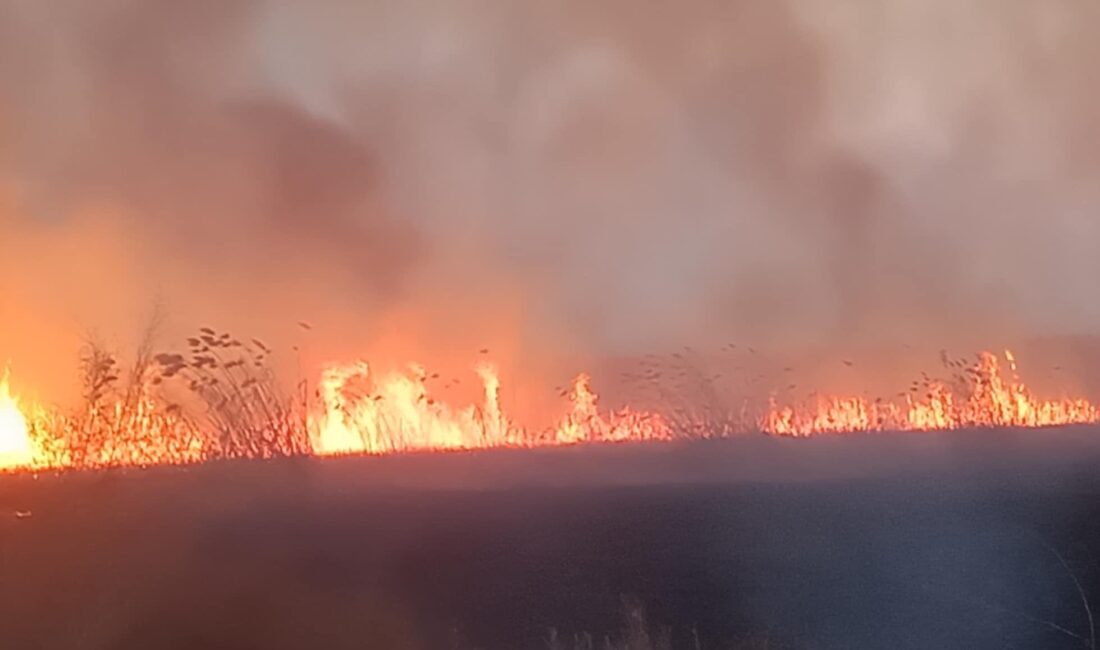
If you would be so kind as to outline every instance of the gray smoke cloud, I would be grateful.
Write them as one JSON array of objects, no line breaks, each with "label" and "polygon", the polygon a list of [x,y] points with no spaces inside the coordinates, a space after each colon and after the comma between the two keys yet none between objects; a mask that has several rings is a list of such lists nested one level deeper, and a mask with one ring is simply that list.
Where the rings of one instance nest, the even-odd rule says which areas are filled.
[{"label": "gray smoke cloud", "polygon": [[[1012,336],[1096,332],[1100,319],[1092,284],[1100,274],[1098,203],[1100,97],[1090,80],[1100,44],[1100,9],[1080,0],[1033,3],[868,0],[641,3],[633,1],[531,3],[473,0],[388,3],[110,0],[96,3],[5,0],[0,6],[0,186],[5,227],[2,299],[12,351],[57,320],[111,323],[160,295],[183,314],[252,324],[313,317],[350,345],[385,338],[419,314],[419,339],[464,346],[511,337],[504,347],[618,355],[678,344],[744,339],[775,346],[918,340],[938,345]],[[49,289],[57,306],[27,299]],[[31,308],[51,313],[22,324]]]}]

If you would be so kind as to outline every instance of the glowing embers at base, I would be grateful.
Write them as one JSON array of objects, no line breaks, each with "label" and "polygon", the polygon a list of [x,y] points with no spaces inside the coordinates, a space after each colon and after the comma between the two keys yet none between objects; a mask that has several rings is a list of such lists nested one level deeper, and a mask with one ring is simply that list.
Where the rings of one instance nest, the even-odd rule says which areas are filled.
[{"label": "glowing embers at base", "polygon": [[17,401],[10,391],[9,374],[6,369],[0,377],[0,469],[22,467],[30,465],[34,461],[34,456],[29,424]]},{"label": "glowing embers at base", "polygon": [[960,373],[950,381],[926,379],[898,400],[819,396],[805,404],[794,406],[779,405],[773,398],[761,424],[762,430],[771,434],[801,436],[830,433],[901,430],[906,431],[928,431],[970,428],[1016,427],[1029,428],[1095,423],[1100,422],[1100,408],[1085,399],[1067,398],[1049,400],[1037,398],[1018,377],[1015,357],[1011,351],[1005,351],[1004,358],[1009,364],[1009,373],[1003,372],[1000,357],[988,352],[981,353],[972,365],[952,364]]}]

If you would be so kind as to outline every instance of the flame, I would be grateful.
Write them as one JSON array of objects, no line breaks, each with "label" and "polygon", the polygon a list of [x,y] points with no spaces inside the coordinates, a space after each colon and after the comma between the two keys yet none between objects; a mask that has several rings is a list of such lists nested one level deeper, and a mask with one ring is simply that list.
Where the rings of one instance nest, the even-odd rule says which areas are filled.
[{"label": "flame", "polygon": [[305,453],[316,455],[365,454],[671,440],[679,436],[708,437],[760,431],[773,435],[796,436],[887,431],[924,431],[998,427],[1044,427],[1100,422],[1100,407],[1080,398],[1040,399],[1018,378],[1016,356],[1009,350],[1000,355],[982,353],[958,375],[949,381],[927,378],[895,400],[819,395],[802,404],[780,404],[773,396],[756,422],[717,432],[682,421],[675,427],[659,412],[602,409],[588,373],[579,374],[562,396],[568,400],[562,415],[548,428],[527,428],[508,415],[501,400],[501,380],[496,367],[484,363],[473,368],[483,389],[475,403],[460,406],[437,398],[434,386],[441,379],[416,363],[393,372],[378,372],[366,362],[331,365],[321,372],[315,404],[302,403],[302,420],[290,411],[244,432],[189,421],[144,388],[70,414],[37,406],[21,407],[11,393],[7,372],[0,383],[0,469],[54,469],[196,463],[226,457],[267,457]]},{"label": "flame", "polygon": [[664,418],[656,414],[632,411],[627,408],[604,417],[597,409],[598,397],[592,390],[590,377],[583,373],[574,380],[569,396],[573,408],[554,431],[553,442],[557,444],[572,444],[586,442],[612,442],[668,440],[672,438],[672,431]]},{"label": "flame", "polygon": [[0,469],[5,469],[26,466],[32,463],[33,456],[29,425],[25,416],[21,410],[18,402],[11,393],[9,381],[9,374],[6,369],[0,381]]},{"label": "flame", "polygon": [[205,436],[171,410],[167,410],[149,395],[141,395],[130,401],[119,401],[105,405],[90,405],[83,411],[71,414],[64,414],[42,408],[35,409],[33,419],[35,429],[50,432],[36,450],[33,465],[42,468],[92,468],[186,464],[199,462],[217,456]]},{"label": "flame", "polygon": [[483,404],[457,409],[434,398],[427,384],[428,376],[423,367],[412,363],[405,372],[393,372],[378,378],[366,362],[356,364],[329,367],[323,373],[320,383],[321,413],[312,420],[311,429],[315,431],[314,450],[321,454],[367,453],[376,454],[406,451],[469,449],[504,445],[510,441],[513,428],[502,414],[499,401],[499,380],[494,368],[482,365],[478,370],[484,385]]},{"label": "flame", "polygon": [[780,435],[806,436],[822,433],[904,430],[913,431],[951,430],[967,428],[1012,427],[1030,428],[1060,426],[1100,422],[1100,408],[1085,399],[1069,398],[1046,400],[1037,398],[1017,376],[1016,356],[1007,349],[1003,354],[1010,370],[1008,377],[1002,370],[1000,357],[988,352],[981,353],[974,365],[968,368],[954,387],[943,382],[929,379],[915,386],[914,390],[923,389],[923,395],[916,399],[910,393],[901,401],[868,400],[862,397],[818,397],[812,403],[796,407],[779,405],[772,399],[761,427],[765,432]]},{"label": "flame", "polygon": [[671,430],[660,416],[626,410],[604,415],[597,408],[598,397],[591,389],[589,377],[583,373],[574,380],[569,396],[572,408],[550,431],[532,431],[517,424],[504,413],[500,400],[500,380],[497,370],[491,365],[481,364],[475,369],[483,384],[482,403],[457,409],[434,398],[427,384],[427,374],[421,366],[411,365],[407,371],[374,376],[368,363],[361,363],[329,367],[323,374],[320,387],[321,414],[313,420],[314,450],[320,454],[366,453],[375,454],[409,451],[514,447],[636,440],[662,440],[671,438]]}]

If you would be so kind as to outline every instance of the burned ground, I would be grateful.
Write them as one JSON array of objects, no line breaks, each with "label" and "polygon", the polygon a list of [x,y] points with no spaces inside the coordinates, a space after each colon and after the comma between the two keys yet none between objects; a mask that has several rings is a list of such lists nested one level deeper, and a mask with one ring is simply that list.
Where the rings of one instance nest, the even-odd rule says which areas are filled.
[{"label": "burned ground", "polygon": [[1100,444],[1093,429],[833,437],[805,440],[758,438],[678,445],[635,445],[374,458],[213,463],[200,467],[0,477],[0,638],[11,648],[544,648],[551,627],[565,640],[580,632],[614,635],[621,626],[625,597],[645,606],[652,627],[668,627],[675,647],[737,648],[889,648],[1090,647],[1087,601],[1100,604],[1100,481],[1095,470]]}]

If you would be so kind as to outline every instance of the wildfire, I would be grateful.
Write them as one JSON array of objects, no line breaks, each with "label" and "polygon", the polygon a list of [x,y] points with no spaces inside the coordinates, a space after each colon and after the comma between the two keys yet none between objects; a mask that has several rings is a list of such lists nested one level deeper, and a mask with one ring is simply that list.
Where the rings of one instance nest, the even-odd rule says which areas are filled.
[{"label": "wildfire", "polygon": [[320,381],[321,410],[312,422],[314,450],[322,454],[367,453],[374,454],[431,449],[466,449],[497,446],[508,443],[511,427],[500,411],[497,375],[491,367],[478,368],[486,386],[482,405],[456,408],[434,399],[427,384],[428,376],[423,367],[412,365],[407,372],[396,372],[377,378],[367,363],[358,363],[345,366],[334,366],[325,370]]},{"label": "wildfire", "polygon": [[1039,400],[1016,375],[1016,361],[1012,351],[1006,351],[1003,356],[1011,368],[1009,377],[1002,371],[1000,357],[988,352],[980,354],[975,365],[963,368],[963,373],[951,384],[938,380],[927,379],[917,383],[900,401],[871,400],[861,397],[818,397],[810,403],[795,407],[778,405],[773,398],[761,427],[765,432],[780,435],[806,436],[823,433],[901,430],[916,431],[998,427],[1036,428],[1100,422],[1100,408],[1084,399]]},{"label": "wildfire", "polygon": [[0,380],[0,468],[19,467],[29,465],[33,460],[32,448],[28,423],[17,401],[11,393],[9,381],[9,374],[6,370]]},{"label": "wildfire", "polygon": [[321,412],[311,423],[315,453],[323,454],[369,453],[376,454],[405,451],[521,447],[557,444],[669,439],[672,432],[661,416],[625,411],[603,415],[597,408],[598,396],[591,390],[589,377],[582,374],[575,379],[569,397],[573,408],[555,427],[548,431],[531,431],[515,423],[504,414],[500,401],[500,380],[495,367],[485,364],[475,368],[484,386],[481,403],[457,409],[434,398],[428,385],[430,378],[421,366],[413,365],[408,370],[376,377],[367,363],[333,367],[324,371],[320,384]]},{"label": "wildfire", "polygon": [[[192,463],[218,458],[264,458],[293,455],[385,454],[407,452],[671,440],[675,438],[758,432],[790,436],[885,431],[923,431],[997,427],[1041,427],[1100,422],[1100,407],[1080,398],[1040,399],[1018,378],[1014,354],[981,353],[973,363],[952,362],[956,375],[950,380],[925,379],[894,400],[817,396],[803,404],[783,405],[771,398],[756,423],[720,433],[676,426],[660,412],[602,409],[587,373],[577,376],[563,396],[569,401],[564,413],[550,427],[529,429],[508,415],[501,400],[501,380],[495,367],[484,363],[474,368],[483,389],[474,404],[456,405],[440,399],[434,389],[440,378],[417,364],[395,372],[378,372],[365,362],[329,366],[321,375],[314,400],[283,399],[264,372],[249,375],[241,362],[213,358],[249,346],[211,332],[196,343],[198,355],[190,362],[181,355],[161,355],[162,375],[150,381],[153,386],[179,375],[206,400],[206,418],[185,418],[179,405],[165,403],[150,386],[119,392],[109,399],[98,399],[73,414],[39,407],[22,409],[12,394],[6,372],[0,382],[0,469],[52,469]],[[249,366],[263,367],[259,357]],[[270,350],[256,343],[265,356]]]},{"label": "wildfire", "polygon": [[667,440],[672,438],[672,430],[664,418],[656,414],[623,409],[606,417],[602,416],[597,408],[598,396],[592,391],[590,376],[581,373],[574,381],[570,393],[570,398],[573,408],[554,431],[552,442],[559,444],[568,444],[586,442],[607,442]]}]

